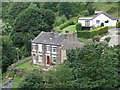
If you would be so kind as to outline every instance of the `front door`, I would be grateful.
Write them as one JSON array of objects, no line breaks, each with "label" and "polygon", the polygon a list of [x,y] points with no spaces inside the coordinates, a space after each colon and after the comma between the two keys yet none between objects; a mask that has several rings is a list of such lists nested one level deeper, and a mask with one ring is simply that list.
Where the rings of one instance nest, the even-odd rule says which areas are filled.
[{"label": "front door", "polygon": [[47,65],[50,65],[50,58],[51,57],[47,56]]}]

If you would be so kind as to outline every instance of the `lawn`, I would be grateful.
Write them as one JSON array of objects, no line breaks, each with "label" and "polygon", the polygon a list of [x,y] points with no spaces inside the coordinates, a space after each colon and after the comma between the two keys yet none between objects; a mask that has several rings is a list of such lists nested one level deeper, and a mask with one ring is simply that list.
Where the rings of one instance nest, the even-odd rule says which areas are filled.
[{"label": "lawn", "polygon": [[[30,66],[30,61],[32,60],[28,61],[27,61],[15,67],[15,68],[19,68],[24,69],[25,68],[30,71],[32,71],[32,70],[41,68],[41,66],[33,65]],[[12,85],[12,88],[18,88],[19,85],[21,81],[24,77],[26,74],[23,76],[17,75],[16,74],[15,79]]]},{"label": "lawn", "polygon": [[12,88],[18,88],[19,85],[24,76],[16,76],[14,82],[12,84]]},{"label": "lawn", "polygon": [[33,65],[30,66],[30,61],[32,60],[28,61],[27,61],[22,64],[19,65],[14,68],[19,68],[24,69],[25,68],[30,71],[34,70],[35,69],[39,69],[40,67],[41,66]]},{"label": "lawn", "polygon": [[67,29],[68,31],[69,29],[69,33],[71,33],[75,32],[76,28],[75,29],[75,25],[71,25],[67,27],[65,27],[62,31],[63,35]]}]

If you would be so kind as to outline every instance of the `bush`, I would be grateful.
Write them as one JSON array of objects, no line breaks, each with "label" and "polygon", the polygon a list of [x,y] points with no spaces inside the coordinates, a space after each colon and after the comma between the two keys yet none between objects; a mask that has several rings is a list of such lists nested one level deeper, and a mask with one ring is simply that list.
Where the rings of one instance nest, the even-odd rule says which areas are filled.
[{"label": "bush", "polygon": [[82,29],[82,24],[81,23],[77,23],[76,26],[76,30],[79,31]]},{"label": "bush", "polygon": [[60,25],[59,28],[60,29],[62,29],[70,25],[74,25],[74,22],[72,21],[66,21],[66,22]]},{"label": "bush", "polygon": [[58,26],[63,23],[67,21],[67,17],[66,19],[65,15],[64,15],[60,17],[56,17],[56,19],[54,25],[54,26]]},{"label": "bush", "polygon": [[105,38],[106,41],[109,42],[111,38],[112,37],[109,37]]},{"label": "bush", "polygon": [[120,28],[120,22],[119,20],[116,24],[116,28]]},{"label": "bush", "polygon": [[80,39],[81,37],[84,38],[92,38],[97,35],[103,34],[108,32],[108,27],[101,27],[94,30],[86,31],[81,31],[77,32],[77,35]]}]

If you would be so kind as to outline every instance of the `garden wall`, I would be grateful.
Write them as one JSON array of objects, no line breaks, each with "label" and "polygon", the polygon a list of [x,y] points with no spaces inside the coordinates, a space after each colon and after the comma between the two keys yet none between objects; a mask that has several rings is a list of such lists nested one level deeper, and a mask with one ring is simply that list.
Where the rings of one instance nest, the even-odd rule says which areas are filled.
[{"label": "garden wall", "polygon": [[19,60],[19,61],[12,64],[13,67],[15,67],[23,63],[32,59],[31,55],[30,57],[28,57],[22,60]]}]

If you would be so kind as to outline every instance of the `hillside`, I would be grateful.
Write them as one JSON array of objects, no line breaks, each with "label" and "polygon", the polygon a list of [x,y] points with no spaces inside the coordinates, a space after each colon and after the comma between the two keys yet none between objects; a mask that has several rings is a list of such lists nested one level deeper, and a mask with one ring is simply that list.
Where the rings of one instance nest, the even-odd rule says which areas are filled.
[{"label": "hillside", "polygon": [[95,8],[95,10],[102,10],[106,12],[112,16],[114,17],[118,17],[118,3],[116,2],[108,3],[110,2],[94,2],[93,5]]}]

